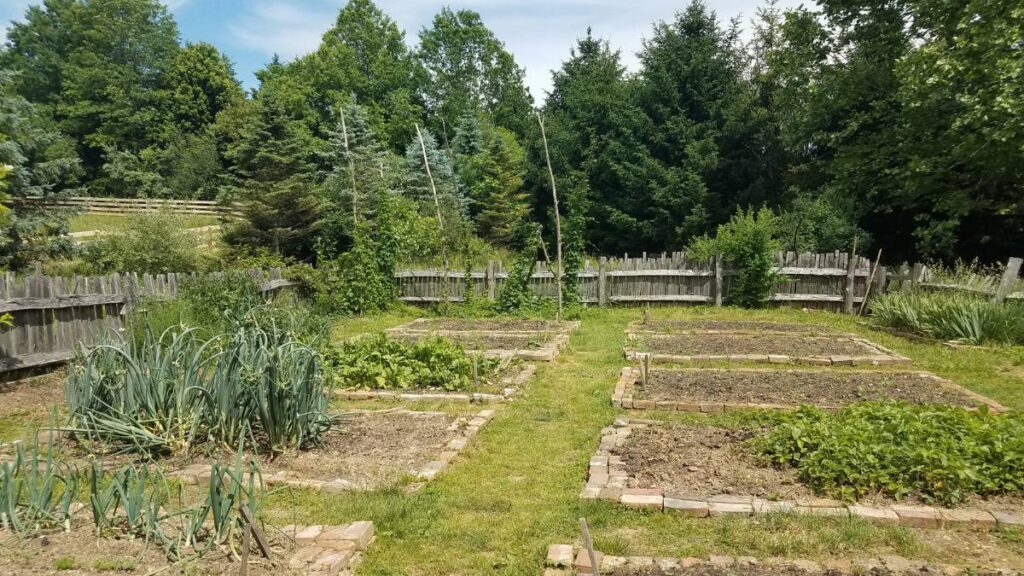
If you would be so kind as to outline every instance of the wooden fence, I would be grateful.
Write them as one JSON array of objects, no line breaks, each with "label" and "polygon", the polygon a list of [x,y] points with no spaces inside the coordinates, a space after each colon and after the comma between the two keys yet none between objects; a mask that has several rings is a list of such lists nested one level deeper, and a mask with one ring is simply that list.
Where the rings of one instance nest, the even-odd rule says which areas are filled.
[{"label": "wooden fence", "polygon": [[[37,275],[18,278],[10,272],[0,279],[0,314],[11,314],[14,326],[0,331],[0,372],[58,363],[69,359],[79,343],[86,345],[98,343],[123,329],[125,307],[143,297],[168,298],[176,296],[183,281],[196,274],[135,274],[66,278]],[[250,272],[260,282],[263,291],[271,291],[291,284],[283,278],[278,268],[267,272],[255,270]]]},{"label": "wooden fence", "polygon": [[928,266],[917,264],[912,267],[905,264],[891,275],[891,281],[896,283],[893,287],[899,287],[903,282],[926,290],[964,292],[990,297],[995,303],[1007,300],[1024,300],[1024,284],[1019,277],[1024,259],[1012,256],[1008,261],[1001,276],[972,274],[965,277],[949,280],[931,270]]},{"label": "wooden fence", "polygon": [[[578,276],[583,303],[603,305],[616,303],[629,304],[667,303],[682,304],[721,304],[728,296],[736,270],[720,260],[698,261],[687,259],[683,252],[652,257],[601,258],[595,263],[587,260]],[[789,252],[776,254],[777,277],[771,301],[818,308],[843,308],[850,310],[866,298],[872,267],[868,259],[837,252],[825,254],[800,254]],[[510,275],[500,262],[490,262],[485,270],[451,271],[445,272],[437,269],[400,271],[396,274],[400,299],[407,302],[463,301],[468,297],[495,300]],[[554,297],[557,292],[554,273],[542,262],[538,262],[530,286],[538,296]],[[874,281],[882,286],[887,274],[880,268]]]},{"label": "wooden fence", "polygon": [[74,197],[59,199],[45,199],[41,197],[28,197],[17,201],[35,203],[43,203],[53,206],[80,210],[86,213],[99,214],[112,214],[116,215],[158,212],[164,211],[179,214],[222,216],[230,216],[237,215],[238,210],[236,205],[229,207],[215,201],[139,198]]}]

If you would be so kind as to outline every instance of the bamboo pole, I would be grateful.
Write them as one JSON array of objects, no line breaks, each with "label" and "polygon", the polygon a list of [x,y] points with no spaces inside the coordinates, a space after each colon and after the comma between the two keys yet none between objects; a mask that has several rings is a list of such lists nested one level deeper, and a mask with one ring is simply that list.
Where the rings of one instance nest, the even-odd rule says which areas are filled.
[{"label": "bamboo pole", "polygon": [[440,236],[443,270],[442,293],[442,297],[445,302],[447,301],[448,270],[449,266],[447,256],[444,225],[439,199],[436,187],[429,164],[428,156],[420,127],[416,124],[415,126],[423,158],[425,170],[431,187]]},{"label": "bamboo pole", "polygon": [[354,227],[358,218],[357,199],[357,188],[356,181],[354,160],[351,153],[347,131],[347,128],[343,106],[340,110],[340,116],[343,133],[343,139],[346,157],[348,161],[351,180],[352,192],[352,202],[353,225]]},{"label": "bamboo pole", "polygon": [[882,249],[880,249],[877,256],[875,263],[867,283],[865,294],[858,311],[858,316],[862,316],[864,312],[878,269],[882,255]]},{"label": "bamboo pole", "polygon": [[546,134],[545,127],[540,111],[535,111],[536,116],[540,127],[544,148],[546,161],[551,183],[556,229],[556,258],[557,262],[556,273],[557,294],[558,302],[557,315],[556,320],[561,320],[563,310],[562,265],[562,243],[559,208],[556,183],[551,162]]}]

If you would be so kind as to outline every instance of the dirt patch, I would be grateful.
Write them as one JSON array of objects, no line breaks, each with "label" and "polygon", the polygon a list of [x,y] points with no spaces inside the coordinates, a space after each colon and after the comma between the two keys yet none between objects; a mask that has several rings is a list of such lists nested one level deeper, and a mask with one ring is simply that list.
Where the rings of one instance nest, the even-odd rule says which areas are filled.
[{"label": "dirt patch", "polygon": [[643,567],[620,567],[611,572],[611,576],[804,576],[815,573],[790,566],[775,566],[767,564],[760,564],[736,566],[715,566],[704,563],[688,567],[661,568],[657,566]]},{"label": "dirt patch", "polygon": [[842,338],[774,335],[770,336],[758,336],[703,334],[678,334],[669,336],[660,335],[640,337],[634,340],[637,349],[651,353],[685,356],[716,355],[784,355],[792,357],[869,356],[881,355],[879,351],[857,340]]},{"label": "dirt patch", "polygon": [[47,416],[54,405],[63,406],[64,402],[63,384],[66,375],[65,371],[61,370],[53,373],[11,382],[0,383],[0,418],[29,415],[38,415]]},{"label": "dirt patch", "polygon": [[[18,538],[5,532],[0,532],[0,572],[6,575],[18,576],[58,574],[64,576],[108,576],[112,574],[137,575],[155,574],[158,570],[161,575],[182,576],[236,574],[240,564],[219,551],[212,551],[201,559],[182,562],[169,567],[167,559],[156,545],[138,539],[132,540],[97,537],[89,527],[82,526],[70,532],[25,539]],[[289,567],[287,560],[294,552],[295,547],[288,539],[275,530],[269,530],[267,535],[271,542],[276,562],[270,563],[255,553],[251,554],[247,573],[253,576],[298,576],[305,572]]]},{"label": "dirt patch", "polygon": [[[692,496],[738,495],[774,500],[808,500],[820,497],[800,482],[795,471],[761,464],[745,444],[757,432],[708,426],[666,425],[633,428],[623,448],[616,448],[613,453],[620,455],[626,467],[628,488],[657,488],[670,495]],[[971,498],[961,506],[1017,514],[1024,513],[1024,495],[1004,495],[987,498]],[[863,505],[890,506],[894,504],[925,505],[923,501],[913,496],[897,501],[882,495],[874,495],[859,499]]]},{"label": "dirt patch", "polygon": [[456,425],[456,417],[434,412],[376,411],[343,414],[341,423],[325,435],[323,446],[296,453],[287,453],[262,465],[262,472],[267,475],[284,471],[302,478],[328,481],[340,478],[347,480],[359,489],[375,489],[393,484],[405,477],[414,475],[429,462],[434,461],[450,441],[461,434]]},{"label": "dirt patch", "polygon": [[704,320],[653,320],[635,325],[638,330],[669,333],[676,332],[703,331],[738,332],[752,332],[810,334],[828,334],[834,332],[830,329],[822,326],[809,324],[790,324],[760,321],[726,321]]},{"label": "dirt patch", "polygon": [[400,327],[405,330],[442,331],[476,331],[493,332],[518,331],[539,332],[566,332],[572,327],[566,323],[543,320],[509,319],[462,319],[432,318],[418,320]]},{"label": "dirt patch", "polygon": [[[551,340],[552,336],[546,333],[528,334],[492,334],[466,332],[462,333],[449,333],[442,336],[470,350],[505,350],[509,351],[538,349]],[[427,333],[421,334],[397,333],[392,336],[401,342],[412,343],[425,339],[438,337]]]},{"label": "dirt patch", "polygon": [[916,404],[939,404],[977,408],[981,403],[967,394],[952,388],[943,387],[934,379],[917,373],[899,372],[871,372],[735,370],[652,370],[649,375],[647,385],[637,387],[645,400],[701,403],[745,403],[783,405],[812,405],[828,408],[835,408],[858,402],[885,400],[903,401]]}]

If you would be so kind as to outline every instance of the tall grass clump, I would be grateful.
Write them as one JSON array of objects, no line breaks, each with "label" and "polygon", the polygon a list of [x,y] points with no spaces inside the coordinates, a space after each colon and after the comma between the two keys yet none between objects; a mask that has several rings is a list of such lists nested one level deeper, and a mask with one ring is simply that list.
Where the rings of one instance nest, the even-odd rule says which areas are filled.
[{"label": "tall grass clump", "polygon": [[879,325],[894,328],[942,340],[951,340],[972,344],[997,343],[1007,344],[1024,343],[1024,306],[1015,302],[996,303],[982,296],[959,292],[938,292],[932,293],[913,290],[908,290],[887,294],[871,301],[872,321]]},{"label": "tall grass clump", "polygon": [[273,322],[241,324],[236,331],[203,339],[195,329],[168,329],[158,336],[149,330],[141,343],[129,338],[81,351],[69,370],[65,391],[72,433],[112,451],[157,454],[186,452],[209,443],[235,448],[240,437],[248,437],[256,448],[270,454],[316,442],[330,426],[322,365],[319,354]]}]

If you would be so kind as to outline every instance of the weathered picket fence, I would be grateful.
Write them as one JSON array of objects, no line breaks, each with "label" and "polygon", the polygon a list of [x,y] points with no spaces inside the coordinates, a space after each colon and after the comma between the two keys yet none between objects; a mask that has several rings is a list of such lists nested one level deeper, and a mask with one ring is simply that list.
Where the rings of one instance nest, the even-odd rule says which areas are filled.
[{"label": "weathered picket fence", "polygon": [[[77,276],[69,278],[32,275],[19,278],[9,273],[0,278],[0,313],[12,315],[13,327],[0,330],[0,372],[58,363],[71,357],[79,343],[87,345],[98,343],[123,329],[125,307],[144,297],[157,298],[171,298],[177,295],[182,283],[196,274],[114,274],[106,276]],[[264,291],[271,291],[292,284],[283,278],[279,268],[266,271],[254,270],[250,272],[260,283]]]},{"label": "weathered picket fence", "polygon": [[[683,252],[647,257],[600,258],[597,262],[587,261],[579,273],[580,292],[585,304],[720,304],[727,299],[736,269],[718,259],[709,260],[691,260]],[[802,254],[784,252],[776,255],[777,280],[771,296],[773,302],[794,304],[807,307],[852,309],[867,296],[873,264],[866,258],[838,252],[823,254]],[[491,261],[484,270],[448,271],[433,269],[400,271],[396,274],[400,299],[407,302],[422,303],[447,301],[460,302],[468,298],[496,299],[510,274],[500,262]],[[537,296],[552,297],[556,295],[555,275],[545,262],[538,262],[531,279],[531,288]],[[875,282],[883,285],[887,273],[881,267],[876,273]]]}]

